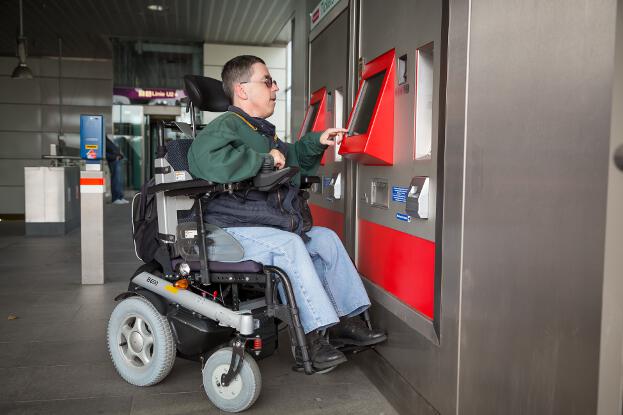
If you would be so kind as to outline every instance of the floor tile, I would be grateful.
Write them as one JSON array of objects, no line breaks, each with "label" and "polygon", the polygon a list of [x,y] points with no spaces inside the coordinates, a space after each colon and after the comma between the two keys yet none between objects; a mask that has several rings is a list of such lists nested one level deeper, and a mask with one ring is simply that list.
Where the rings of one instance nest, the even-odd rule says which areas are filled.
[{"label": "floor tile", "polygon": [[79,415],[92,414],[121,415],[129,414],[132,406],[132,397],[114,397],[110,396],[102,398],[68,399],[22,402],[4,403],[0,402],[0,413],[7,415],[50,415],[54,414],[63,415]]}]

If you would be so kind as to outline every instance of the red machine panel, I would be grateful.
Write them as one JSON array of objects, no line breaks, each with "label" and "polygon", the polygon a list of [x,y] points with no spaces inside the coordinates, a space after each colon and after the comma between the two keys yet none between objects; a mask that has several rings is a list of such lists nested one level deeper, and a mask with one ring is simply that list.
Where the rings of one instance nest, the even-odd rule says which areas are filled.
[{"label": "red machine panel", "polygon": [[354,106],[349,117],[348,125],[349,135],[343,139],[339,153],[345,157],[370,165],[393,165],[394,141],[394,106],[395,50],[392,49],[365,65]]},{"label": "red machine panel", "polygon": [[[320,132],[325,130],[328,128],[327,121],[328,123],[327,110],[327,91],[324,87],[311,94],[309,105],[302,125],[298,137],[299,139],[305,134],[311,131],[316,132]],[[321,165],[324,165],[326,160],[326,151],[321,160]]]},{"label": "red machine panel", "polygon": [[359,241],[358,266],[360,273],[430,319],[434,318],[435,243],[393,229],[360,219],[359,224]]},{"label": "red machine panel", "polygon": [[331,229],[343,240],[344,215],[340,212],[328,209],[315,204],[310,203],[309,206],[312,213],[313,220],[315,226],[320,226],[325,227]]}]

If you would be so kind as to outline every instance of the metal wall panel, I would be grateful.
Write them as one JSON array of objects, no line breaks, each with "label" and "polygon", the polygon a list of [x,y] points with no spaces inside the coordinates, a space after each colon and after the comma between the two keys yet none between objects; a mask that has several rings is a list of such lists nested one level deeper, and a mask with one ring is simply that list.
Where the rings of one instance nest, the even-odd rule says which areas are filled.
[{"label": "metal wall panel", "polygon": [[3,77],[0,77],[0,89],[3,97],[11,97],[11,102],[18,104],[38,104],[41,102],[40,83],[35,80],[20,80],[19,82],[7,76]]},{"label": "metal wall panel", "polygon": [[[62,59],[62,67],[61,69],[63,78],[93,79],[112,80],[113,76],[113,64],[111,59],[99,59],[77,58],[66,57]],[[39,65],[40,69],[38,75],[48,77],[58,78],[58,58],[41,58]],[[28,63],[30,67],[30,59]]]},{"label": "metal wall panel", "polygon": [[0,186],[1,208],[2,213],[9,214],[23,214],[25,210],[25,192],[23,186]]},{"label": "metal wall panel", "polygon": [[623,414],[623,367],[620,363],[623,359],[623,301],[623,281],[621,275],[623,268],[623,257],[620,250],[623,245],[623,187],[623,168],[615,166],[615,155],[623,156],[623,2],[619,1],[617,11],[617,22],[615,48],[615,58],[612,108],[611,115],[610,156],[608,186],[608,201],[606,221],[606,233],[601,338],[598,410],[597,415]]},{"label": "metal wall panel", "polygon": [[0,125],[3,131],[28,131],[37,132],[42,130],[42,108],[38,105],[8,104],[0,103]]},{"label": "metal wall panel", "polygon": [[596,409],[607,173],[608,163],[615,1],[560,0],[544,2],[506,2],[486,1],[472,2],[466,142],[465,199],[459,409],[464,414],[592,414]]},{"label": "metal wall panel", "polygon": [[[79,79],[63,78],[62,83],[62,95],[63,106],[112,106],[112,94],[113,84],[112,80],[84,79]],[[59,98],[58,79],[52,78],[41,78],[37,81],[40,84],[41,96],[39,103],[58,106],[59,102]]]},{"label": "metal wall panel", "polygon": [[0,159],[13,158],[26,158],[35,159],[40,157],[42,153],[42,146],[43,134],[36,132],[0,132]]}]

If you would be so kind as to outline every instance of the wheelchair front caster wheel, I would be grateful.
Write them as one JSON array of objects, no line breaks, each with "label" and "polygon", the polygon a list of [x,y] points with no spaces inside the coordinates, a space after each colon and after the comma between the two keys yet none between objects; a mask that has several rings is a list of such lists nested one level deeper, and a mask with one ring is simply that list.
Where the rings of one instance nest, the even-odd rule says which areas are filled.
[{"label": "wheelchair front caster wheel", "polygon": [[140,296],[134,296],[125,299],[117,304],[110,317],[107,332],[108,349],[115,368],[121,377],[129,383],[138,386],[148,386],[156,384],[166,377],[172,369],[176,355],[176,346],[167,319],[159,313],[151,303]]},{"label": "wheelchair front caster wheel", "polygon": [[220,409],[227,412],[240,412],[250,408],[259,396],[261,389],[261,376],[259,368],[256,362],[249,354],[245,353],[240,371],[236,377],[232,380],[228,386],[221,385],[221,377],[228,372],[230,365],[233,351],[231,347],[225,347],[215,352],[208,358],[202,371],[204,388],[208,397],[213,404]]}]

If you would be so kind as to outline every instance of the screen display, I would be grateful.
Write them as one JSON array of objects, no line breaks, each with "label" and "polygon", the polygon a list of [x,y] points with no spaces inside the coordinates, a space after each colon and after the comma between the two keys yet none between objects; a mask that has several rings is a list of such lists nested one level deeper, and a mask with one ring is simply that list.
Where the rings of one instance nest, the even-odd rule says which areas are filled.
[{"label": "screen display", "polygon": [[303,127],[301,133],[301,137],[311,131],[313,125],[316,118],[321,101],[319,101],[311,105],[308,109],[307,114],[304,121]]},{"label": "screen display", "polygon": [[357,135],[364,134],[367,132],[382,85],[383,80],[386,72],[382,71],[377,74],[365,80],[364,81],[350,126],[348,135]]}]

